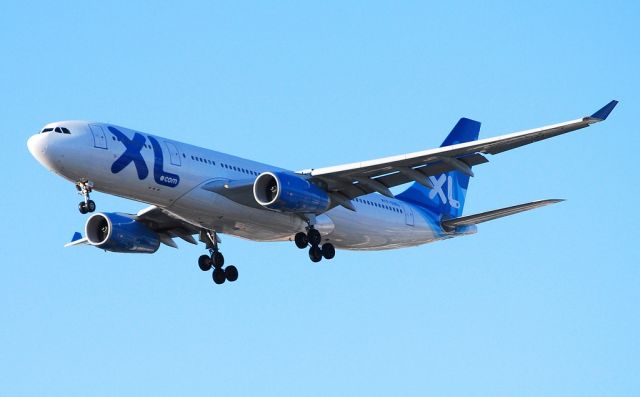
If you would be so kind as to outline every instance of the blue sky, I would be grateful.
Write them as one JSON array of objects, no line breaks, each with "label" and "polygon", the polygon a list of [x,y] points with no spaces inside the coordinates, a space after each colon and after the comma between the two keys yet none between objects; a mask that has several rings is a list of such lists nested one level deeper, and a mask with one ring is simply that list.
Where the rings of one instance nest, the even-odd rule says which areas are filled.
[{"label": "blue sky", "polygon": [[[640,395],[638,204],[639,191],[636,173],[639,50],[637,39],[638,3],[629,1],[593,2],[412,2],[256,2],[153,4],[146,2],[8,2],[0,5],[0,82],[4,164],[0,237],[0,394],[15,396],[54,395],[259,395],[626,396]],[[74,187],[41,167],[28,153],[25,140],[45,123],[69,118],[106,121],[294,169],[319,167],[436,147],[460,116],[482,120],[481,138],[572,119],[592,113],[613,98],[622,101],[609,120],[594,127],[489,158],[491,163],[478,167],[467,196],[465,214],[543,198],[566,198],[562,204],[481,225],[477,235],[405,250],[363,253],[339,252],[335,260],[315,265],[290,243],[265,244],[224,237],[222,248],[228,262],[240,267],[240,281],[217,288],[195,263],[203,248],[181,244],[179,250],[164,248],[154,255],[116,255],[89,248],[65,249],[61,247],[83,224]],[[136,212],[143,204],[95,193],[100,210]]]}]

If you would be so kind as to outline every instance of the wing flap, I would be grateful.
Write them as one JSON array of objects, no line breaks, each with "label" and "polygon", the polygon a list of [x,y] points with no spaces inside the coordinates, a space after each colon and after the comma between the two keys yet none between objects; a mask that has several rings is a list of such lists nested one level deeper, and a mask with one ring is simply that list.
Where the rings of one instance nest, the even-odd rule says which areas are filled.
[{"label": "wing flap", "polygon": [[442,221],[442,226],[445,230],[450,231],[460,226],[470,226],[507,216],[545,206],[565,201],[561,199],[549,199],[547,200],[541,200],[532,202],[499,209],[453,219]]}]

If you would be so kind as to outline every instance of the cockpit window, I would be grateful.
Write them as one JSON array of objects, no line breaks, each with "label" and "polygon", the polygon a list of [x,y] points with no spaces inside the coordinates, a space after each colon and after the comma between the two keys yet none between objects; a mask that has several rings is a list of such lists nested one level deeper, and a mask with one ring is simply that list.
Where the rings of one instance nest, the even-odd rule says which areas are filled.
[{"label": "cockpit window", "polygon": [[68,128],[64,127],[54,127],[56,128],[51,127],[49,128],[44,128],[41,132],[41,133],[45,133],[53,131],[57,133],[70,134],[71,134],[70,130]]}]

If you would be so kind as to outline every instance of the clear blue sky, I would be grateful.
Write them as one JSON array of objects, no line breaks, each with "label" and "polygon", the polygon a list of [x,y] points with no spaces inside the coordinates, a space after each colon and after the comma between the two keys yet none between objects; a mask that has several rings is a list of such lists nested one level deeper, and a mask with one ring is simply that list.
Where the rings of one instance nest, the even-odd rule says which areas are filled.
[{"label": "clear blue sky", "polygon": [[[0,218],[0,394],[8,396],[173,396],[177,395],[312,396],[394,395],[411,396],[640,396],[640,256],[638,252],[638,115],[640,55],[637,37],[640,6],[634,1],[458,2],[387,2],[297,2],[219,3],[183,1],[173,6],[134,1],[103,3],[6,1],[0,7],[0,105],[4,166]],[[74,186],[43,169],[28,153],[25,140],[47,122],[73,118],[106,121],[294,169],[325,166],[436,147],[460,116],[483,121],[482,138],[588,115],[613,98],[622,101],[607,123],[490,158],[471,181],[465,214],[543,198],[567,198],[565,203],[482,225],[477,235],[405,250],[367,253],[339,252],[335,260],[314,265],[291,243],[265,244],[225,237],[222,247],[228,262],[240,267],[240,281],[217,288],[195,263],[203,248],[181,243],[179,251],[164,247],[154,255],[117,255],[90,248],[62,249],[63,244],[84,224]],[[96,193],[99,210],[136,211],[145,205]]]}]

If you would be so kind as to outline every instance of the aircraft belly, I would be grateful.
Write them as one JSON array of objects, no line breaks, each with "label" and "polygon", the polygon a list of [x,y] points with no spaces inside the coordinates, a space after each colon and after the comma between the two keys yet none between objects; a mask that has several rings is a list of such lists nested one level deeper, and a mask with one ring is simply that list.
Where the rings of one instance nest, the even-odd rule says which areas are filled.
[{"label": "aircraft belly", "polygon": [[336,248],[354,250],[384,250],[418,245],[430,242],[440,238],[434,226],[421,217],[416,217],[413,226],[407,225],[404,216],[387,215],[372,211],[361,210],[354,212],[338,207],[326,213],[336,225],[334,230],[326,239],[333,243]]},{"label": "aircraft belly", "polygon": [[258,241],[280,241],[287,240],[299,230],[304,230],[305,222],[298,216],[271,211],[252,208],[237,203],[217,194],[202,189],[196,188],[173,203],[168,209],[192,223],[223,233]]}]

